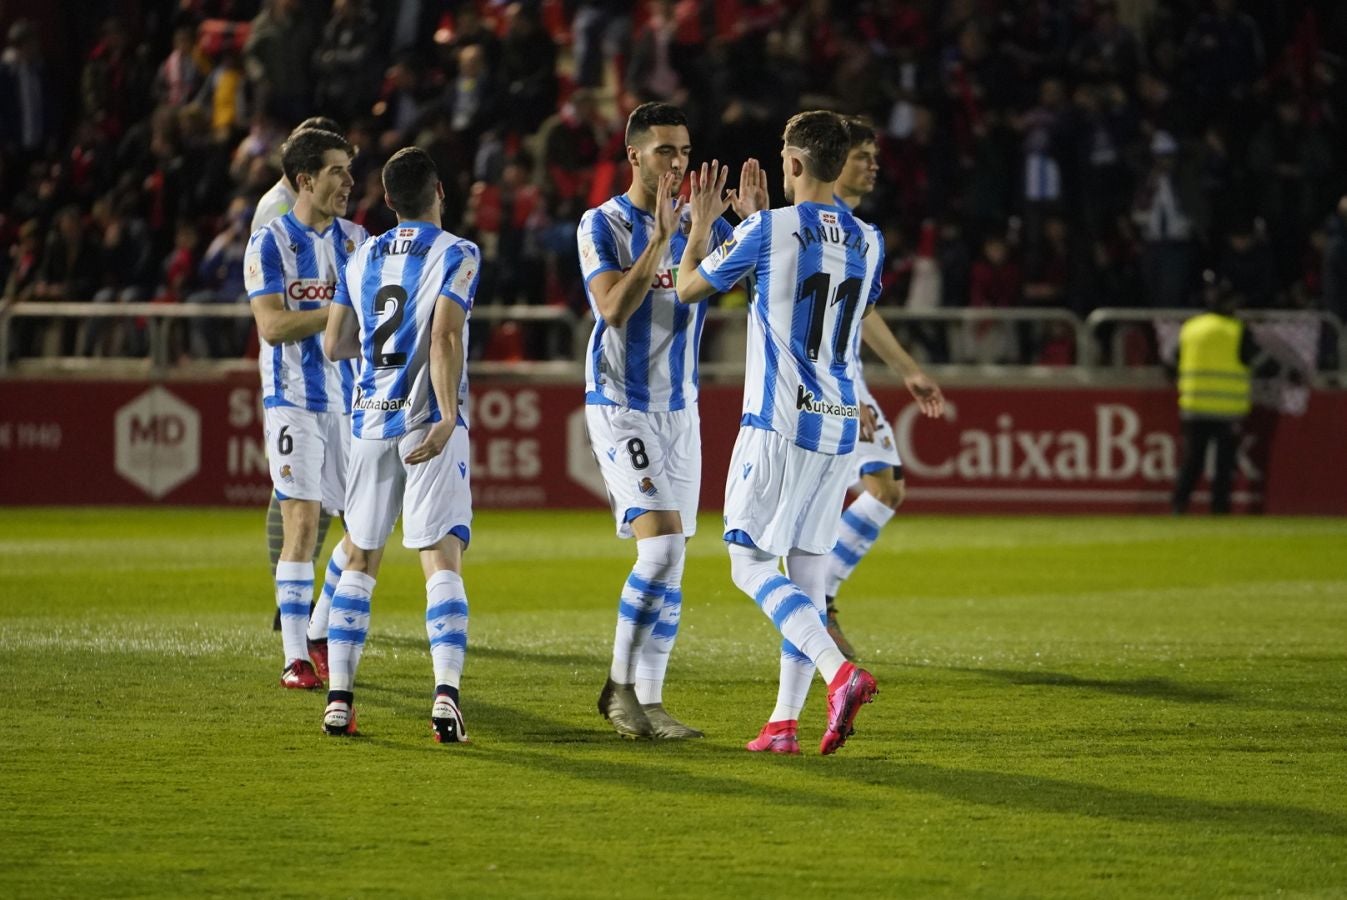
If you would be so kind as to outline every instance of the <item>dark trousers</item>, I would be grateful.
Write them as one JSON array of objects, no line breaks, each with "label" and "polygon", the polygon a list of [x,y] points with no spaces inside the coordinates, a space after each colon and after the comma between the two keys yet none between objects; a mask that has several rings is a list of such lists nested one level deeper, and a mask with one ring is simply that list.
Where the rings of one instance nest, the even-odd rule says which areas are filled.
[{"label": "dark trousers", "polygon": [[1238,442],[1238,419],[1202,419],[1184,419],[1182,423],[1184,452],[1172,499],[1173,510],[1178,513],[1186,512],[1192,492],[1203,471],[1209,442],[1215,441],[1216,450],[1215,469],[1211,486],[1211,513],[1224,514],[1230,512],[1230,499]]}]

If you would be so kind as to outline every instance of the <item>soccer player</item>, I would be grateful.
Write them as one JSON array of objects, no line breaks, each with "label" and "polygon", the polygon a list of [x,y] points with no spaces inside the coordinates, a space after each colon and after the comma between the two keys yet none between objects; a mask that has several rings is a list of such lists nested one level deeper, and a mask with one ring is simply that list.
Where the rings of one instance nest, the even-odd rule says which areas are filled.
[{"label": "soccer player", "polygon": [[[294,207],[297,194],[287,175],[283,173],[277,182],[261,196],[254,211],[249,233],[252,234],[275,219],[286,214]],[[267,544],[273,578],[280,557],[283,535],[280,502],[273,491],[268,508],[266,522]],[[317,116],[303,120],[290,135],[308,127],[341,134],[340,126],[331,118]],[[326,510],[321,510],[315,544],[314,563],[326,542],[331,516]],[[340,574],[339,569],[334,575],[330,566],[326,572],[323,593],[324,600],[330,604],[331,593]],[[274,630],[281,630],[281,616],[277,609],[273,625]],[[326,624],[324,619],[321,633],[309,637],[325,640]]]},{"label": "soccer player", "polygon": [[443,190],[434,163],[425,151],[410,146],[395,153],[381,170],[386,202],[397,215],[399,225],[360,246],[339,285],[323,343],[330,359],[360,358],[359,373],[352,404],[350,465],[345,508],[351,553],[331,607],[330,660],[331,682],[322,727],[331,735],[355,734],[354,681],[369,626],[372,595],[385,544],[401,511],[405,546],[419,550],[426,586],[426,621],[436,685],[430,720],[436,741],[445,743],[468,741],[459,706],[459,688],[467,644],[468,602],[460,573],[463,554],[470,541],[471,505],[464,349],[467,343],[467,321],[480,275],[480,252],[475,244],[440,229]]},{"label": "soccer player", "polygon": [[[636,537],[637,559],[622,588],[609,675],[598,700],[599,711],[624,738],[691,738],[703,733],[676,720],[663,708],[663,679],[679,627],[685,540],[695,533],[701,470],[697,366],[705,309],[679,304],[675,292],[677,266],[689,244],[681,200],[676,200],[692,150],[685,115],[677,106],[646,102],[630,113],[625,138],[632,179],[628,191],[583,214],[577,236],[580,262],[595,323],[586,354],[586,421],[592,449],[601,469],[621,538]],[[755,160],[745,162],[734,203],[743,216],[767,205],[766,181]],[[706,241],[728,239],[731,227],[719,217],[706,223],[697,257],[706,254]]]},{"label": "soccer player", "polygon": [[[351,368],[330,363],[323,357],[322,338],[338,276],[350,253],[368,236],[364,229],[338,216],[345,212],[353,182],[350,169],[354,149],[341,135],[314,129],[296,131],[282,147],[282,166],[298,192],[294,209],[254,232],[244,258],[244,273],[261,344],[259,356],[269,466],[282,515],[283,543],[274,577],[286,663],[280,683],[289,688],[316,689],[323,685],[314,663],[324,666],[326,647],[319,641],[309,642],[312,627],[326,637],[327,614],[320,604],[311,617],[317,526],[322,507],[338,512],[345,503],[346,415],[349,409]],[[344,538],[328,568],[341,568],[350,548]]]},{"label": "soccer player", "polygon": [[834,184],[845,161],[850,140],[843,119],[831,112],[813,111],[796,114],[785,126],[782,154],[785,194],[795,205],[749,216],[709,258],[699,259],[712,220],[724,207],[724,173],[704,170],[691,178],[689,249],[681,261],[677,291],[680,300],[692,303],[753,273],[743,414],[727,480],[723,521],[734,583],[758,604],[784,636],[777,708],[748,750],[798,754],[798,718],[816,668],[828,684],[828,717],[819,752],[830,755],[845,743],[861,705],[870,702],[878,689],[871,674],[846,660],[826,630],[823,588],[828,554],[836,540],[836,513],[855,474],[853,455],[861,428],[856,387],[860,321],[879,293],[883,248],[877,231],[834,203]]},{"label": "soccer player", "polygon": [[[845,656],[854,663],[857,655],[838,624],[835,597],[840,587],[874,543],[884,525],[890,520],[906,496],[903,466],[889,422],[865,384],[858,357],[856,386],[859,405],[873,422],[863,421],[854,461],[862,490],[842,514],[836,545],[832,548],[825,587],[828,631]],[[879,315],[868,315],[862,322],[862,340],[901,377],[925,415],[935,417],[943,414],[944,400],[940,387],[921,370]],[[847,118],[850,149],[835,189],[840,205],[853,210],[874,187],[878,165],[878,151],[875,130],[861,119]]]}]

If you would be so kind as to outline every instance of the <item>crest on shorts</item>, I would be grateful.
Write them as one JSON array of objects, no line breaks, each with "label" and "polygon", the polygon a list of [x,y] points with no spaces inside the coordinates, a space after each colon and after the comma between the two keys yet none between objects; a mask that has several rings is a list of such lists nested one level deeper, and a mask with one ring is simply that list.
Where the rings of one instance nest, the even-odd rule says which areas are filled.
[{"label": "crest on shorts", "polygon": [[893,445],[891,440],[888,436],[884,436],[882,443],[884,449],[888,450],[892,449]]},{"label": "crest on shorts", "polygon": [[293,476],[291,466],[288,464],[283,464],[280,470],[280,476],[282,480],[288,483],[293,483]]},{"label": "crest on shorts", "polygon": [[641,479],[638,485],[638,490],[643,494],[650,497],[654,497],[657,493],[657,488],[648,476]]}]

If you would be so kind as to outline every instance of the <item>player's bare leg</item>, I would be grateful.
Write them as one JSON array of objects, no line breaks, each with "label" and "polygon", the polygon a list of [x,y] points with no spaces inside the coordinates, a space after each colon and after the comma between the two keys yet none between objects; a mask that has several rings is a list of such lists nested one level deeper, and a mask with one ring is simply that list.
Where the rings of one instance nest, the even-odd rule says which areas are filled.
[{"label": "player's bare leg", "polygon": [[[284,541],[284,531],[280,503],[273,491],[271,495],[266,518],[266,532],[269,558],[273,580]],[[332,516],[325,510],[321,510],[316,535],[314,561],[315,565],[319,563],[318,556],[325,545]],[[278,608],[274,614],[273,631],[281,631],[280,613]]]}]

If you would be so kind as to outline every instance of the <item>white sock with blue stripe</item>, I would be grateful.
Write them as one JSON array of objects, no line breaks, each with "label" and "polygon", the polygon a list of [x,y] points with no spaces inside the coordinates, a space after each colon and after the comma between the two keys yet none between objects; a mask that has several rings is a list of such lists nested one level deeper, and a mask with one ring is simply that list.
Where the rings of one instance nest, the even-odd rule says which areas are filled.
[{"label": "white sock with blue stripe", "polygon": [[[807,699],[816,670],[812,660],[788,640],[782,640],[777,703],[768,721],[778,721],[798,719]],[[821,554],[794,553],[786,559],[786,570],[789,577],[810,599],[826,628],[826,601],[822,591],[829,568],[829,557]]]},{"label": "white sock with blue stripe", "polygon": [[277,604],[280,613],[283,644],[287,664],[296,659],[309,660],[305,634],[309,619],[314,575],[312,562],[281,561],[277,564],[275,578]]},{"label": "white sock with blue stripe", "polygon": [[643,704],[662,703],[662,688],[670,655],[676,640],[681,618],[682,591],[681,583],[686,555],[681,555],[668,577],[666,592],[656,621],[652,628],[648,639],[641,645],[635,668],[635,689],[638,701]]},{"label": "white sock with blue stripe", "polygon": [[670,577],[683,555],[684,539],[681,534],[643,538],[636,542],[638,553],[637,560],[622,589],[609,676],[619,684],[634,684],[633,660],[638,657],[642,646],[647,640],[659,616],[666,595]]},{"label": "white sock with blue stripe", "polygon": [[352,691],[355,677],[369,629],[372,593],[377,580],[362,572],[348,570],[343,572],[334,594],[329,621],[329,691]]},{"label": "white sock with blue stripe", "polygon": [[846,661],[827,632],[813,600],[779,570],[776,558],[763,551],[739,545],[729,545],[732,579],[739,588],[751,597],[773,622],[784,637],[804,656],[811,660],[826,680],[830,681]]},{"label": "white sock with blue stripe", "polygon": [[344,541],[339,541],[334,548],[325,570],[323,587],[308,624],[307,635],[308,639],[314,641],[327,639],[328,620],[334,593],[343,571],[349,562],[344,546]]},{"label": "white sock with blue stripe", "polygon": [[842,583],[849,577],[853,570],[874,544],[883,526],[893,517],[895,510],[866,492],[862,492],[842,514],[838,539],[830,554],[830,563],[826,586],[826,596],[836,596]]},{"label": "white sock with blue stripe", "polygon": [[466,654],[468,622],[468,603],[462,578],[455,572],[448,570],[439,570],[427,582],[426,630],[429,640],[436,685],[447,685],[455,688],[459,687]]}]

